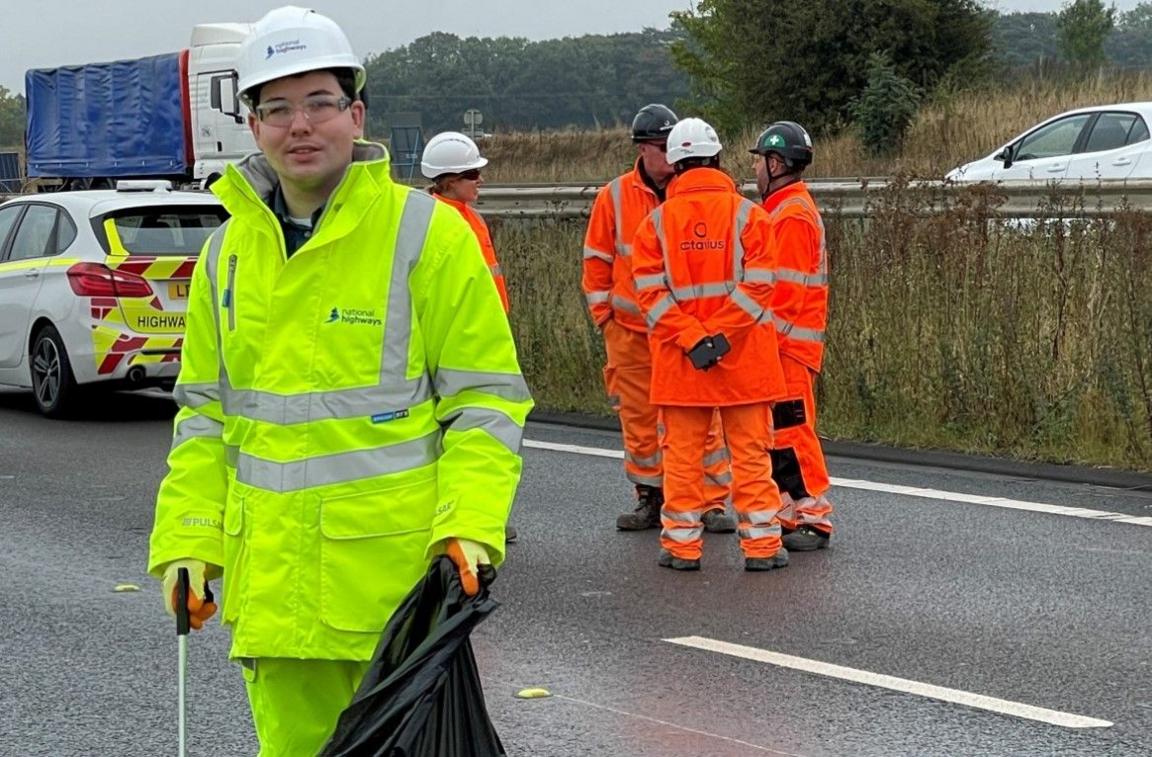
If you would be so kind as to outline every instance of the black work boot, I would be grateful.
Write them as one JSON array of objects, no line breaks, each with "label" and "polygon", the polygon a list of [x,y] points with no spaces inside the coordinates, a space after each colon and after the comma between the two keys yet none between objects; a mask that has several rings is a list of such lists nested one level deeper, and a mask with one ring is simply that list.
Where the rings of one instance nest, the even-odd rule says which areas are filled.
[{"label": "black work boot", "polygon": [[787,549],[781,547],[773,556],[764,558],[758,557],[745,557],[745,571],[767,571],[787,567],[789,560]]},{"label": "black work boot", "polygon": [[664,500],[662,488],[643,485],[636,485],[637,505],[633,512],[621,514],[616,521],[616,529],[630,531],[657,528],[661,527],[660,512]]},{"label": "black work boot", "polygon": [[830,535],[811,526],[801,525],[797,529],[783,531],[782,542],[787,549],[800,552],[805,551],[811,551],[827,548],[830,540]]},{"label": "black work boot", "polygon": [[694,571],[700,569],[701,563],[700,559],[692,559],[678,558],[674,556],[667,550],[661,550],[658,560],[658,565],[662,567],[666,567],[681,571]]}]

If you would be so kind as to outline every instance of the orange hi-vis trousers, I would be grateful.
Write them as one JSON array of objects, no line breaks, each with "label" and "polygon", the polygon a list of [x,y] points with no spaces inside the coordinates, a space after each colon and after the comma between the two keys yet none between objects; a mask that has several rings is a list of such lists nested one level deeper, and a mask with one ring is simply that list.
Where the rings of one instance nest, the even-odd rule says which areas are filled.
[{"label": "orange hi-vis trousers", "polygon": [[[626,476],[633,484],[664,487],[664,468],[660,442],[662,423],[658,408],[650,403],[651,361],[647,335],[618,325],[613,319],[605,323],[604,330],[607,364],[604,370],[604,380],[611,404],[619,418],[623,436]],[[723,508],[729,496],[732,478],[729,469],[729,455],[724,446],[724,438],[717,415],[702,446],[704,475],[702,502],[706,503],[705,510]]]},{"label": "orange hi-vis trousers", "polygon": [[771,458],[774,479],[784,497],[785,506],[780,515],[782,527],[790,530],[806,524],[827,534],[834,530],[829,519],[833,508],[824,495],[831,485],[820,442],[815,430],[816,411],[813,387],[816,375],[809,367],[785,354],[781,354],[781,362],[786,382],[787,396],[774,404],[772,411],[773,435]]},{"label": "orange hi-vis trousers", "polygon": [[[719,412],[731,460],[733,505],[737,515],[741,549],[746,557],[772,557],[781,547],[781,528],[778,518],[781,502],[780,494],[772,478],[771,460],[765,443],[769,436],[768,407],[764,402],[744,405],[720,407]],[[665,424],[663,443],[665,474],[665,499],[662,511],[661,546],[675,557],[683,559],[699,559],[702,553],[703,509],[700,504],[703,500],[700,451],[713,423],[714,409],[705,407],[663,406],[662,410]]]}]

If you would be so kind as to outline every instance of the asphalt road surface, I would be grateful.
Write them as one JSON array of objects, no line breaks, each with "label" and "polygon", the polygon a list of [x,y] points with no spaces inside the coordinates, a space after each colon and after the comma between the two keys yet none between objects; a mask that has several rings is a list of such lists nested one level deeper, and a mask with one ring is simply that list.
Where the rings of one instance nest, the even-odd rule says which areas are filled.
[{"label": "asphalt road surface", "polygon": [[[512,520],[521,533],[492,591],[502,605],[472,636],[490,713],[510,755],[704,756],[793,755],[1152,755],[1152,493],[854,459],[831,459],[837,532],[830,550],[794,555],[789,568],[764,574],[745,574],[733,535],[707,535],[703,571],[686,575],[657,567],[656,532],[616,533],[613,518],[629,502],[615,434],[531,423],[526,435],[524,478]],[[144,572],[154,493],[163,472],[173,410],[166,400],[118,394],[78,421],[52,422],[37,416],[27,393],[0,393],[0,755],[160,755],[176,753],[176,640],[154,582]],[[216,623],[190,639],[190,754],[243,755],[257,752],[239,670],[226,660],[227,632]],[[517,690],[547,687],[550,699],[517,699]],[[113,591],[124,583],[139,585],[139,592]]]}]

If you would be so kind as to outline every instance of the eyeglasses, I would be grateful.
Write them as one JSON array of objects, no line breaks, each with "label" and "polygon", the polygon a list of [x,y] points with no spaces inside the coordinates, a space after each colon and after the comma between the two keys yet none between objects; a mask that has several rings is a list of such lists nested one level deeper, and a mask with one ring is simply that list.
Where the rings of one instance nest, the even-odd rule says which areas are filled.
[{"label": "eyeglasses", "polygon": [[471,169],[458,174],[461,178],[472,181],[478,181],[481,177],[481,173],[480,169]]},{"label": "eyeglasses", "polygon": [[352,100],[346,96],[326,95],[314,95],[307,98],[299,105],[295,105],[286,100],[272,100],[256,106],[255,111],[260,122],[273,127],[287,127],[294,123],[296,112],[302,112],[309,124],[320,124],[332,120],[351,105]]},{"label": "eyeglasses", "polygon": [[667,143],[663,141],[660,142],[653,141],[645,143],[657,149],[662,153],[666,153],[667,149]]}]

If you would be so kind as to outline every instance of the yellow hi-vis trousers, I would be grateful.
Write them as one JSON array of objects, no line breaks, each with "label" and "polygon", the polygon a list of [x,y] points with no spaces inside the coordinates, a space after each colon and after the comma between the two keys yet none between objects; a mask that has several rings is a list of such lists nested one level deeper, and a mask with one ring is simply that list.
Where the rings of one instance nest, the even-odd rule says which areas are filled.
[{"label": "yellow hi-vis trousers", "polygon": [[241,659],[253,721],[260,745],[259,757],[300,757],[318,754],[332,734],[340,714],[351,700],[370,663],[366,661],[351,661],[277,658]]}]

